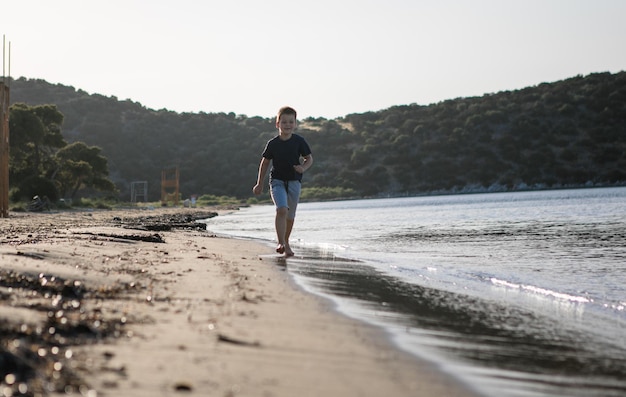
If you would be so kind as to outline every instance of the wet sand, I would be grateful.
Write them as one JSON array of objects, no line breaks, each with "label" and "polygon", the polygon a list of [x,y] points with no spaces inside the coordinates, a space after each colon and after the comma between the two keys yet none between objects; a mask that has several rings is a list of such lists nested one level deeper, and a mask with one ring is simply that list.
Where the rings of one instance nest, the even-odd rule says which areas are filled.
[{"label": "wet sand", "polygon": [[255,242],[217,237],[195,221],[217,215],[209,209],[158,208],[151,210],[128,210],[43,213],[12,213],[0,222],[0,396],[69,394],[89,396],[268,396],[281,397],[306,396],[474,396],[472,392],[431,365],[395,349],[380,330],[337,314],[329,302],[299,290],[285,270],[290,261],[259,259],[272,253],[272,248]]}]

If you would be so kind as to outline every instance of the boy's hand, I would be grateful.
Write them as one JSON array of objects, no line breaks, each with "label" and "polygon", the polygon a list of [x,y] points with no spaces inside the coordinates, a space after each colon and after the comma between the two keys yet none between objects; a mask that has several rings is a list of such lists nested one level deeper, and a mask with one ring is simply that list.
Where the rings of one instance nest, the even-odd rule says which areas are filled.
[{"label": "boy's hand", "polygon": [[263,185],[261,184],[256,184],[253,188],[253,193],[256,195],[261,195],[259,194],[263,193]]},{"label": "boy's hand", "polygon": [[296,172],[300,174],[303,174],[304,172],[304,167],[301,165],[294,165],[293,167]]}]

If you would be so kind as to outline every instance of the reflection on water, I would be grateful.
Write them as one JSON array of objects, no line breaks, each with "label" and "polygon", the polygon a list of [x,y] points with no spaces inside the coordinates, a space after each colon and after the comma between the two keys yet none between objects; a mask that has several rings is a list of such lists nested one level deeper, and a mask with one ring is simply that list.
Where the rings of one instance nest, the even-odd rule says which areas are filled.
[{"label": "reflection on water", "polygon": [[[594,341],[583,343],[585,336],[581,331],[561,326],[558,316],[544,316],[517,306],[408,283],[381,273],[372,267],[335,257],[332,253],[308,248],[303,258],[288,259],[289,272],[319,292],[348,301],[361,307],[361,311],[373,324],[383,315],[385,323],[392,321],[396,323],[395,331],[397,340],[413,349],[438,349],[439,355],[461,363],[455,365],[474,378],[479,378],[479,382],[474,381],[487,395],[596,396],[626,396],[626,349]],[[511,387],[512,393],[501,393],[503,384]]]}]

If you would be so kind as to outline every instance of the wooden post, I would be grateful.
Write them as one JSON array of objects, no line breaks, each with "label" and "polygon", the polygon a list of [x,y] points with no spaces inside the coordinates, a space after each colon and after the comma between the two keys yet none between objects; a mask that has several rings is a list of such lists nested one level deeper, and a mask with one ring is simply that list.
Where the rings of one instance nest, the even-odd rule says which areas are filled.
[{"label": "wooden post", "polygon": [[9,204],[9,87],[2,82],[0,82],[0,217],[7,218],[8,216]]}]

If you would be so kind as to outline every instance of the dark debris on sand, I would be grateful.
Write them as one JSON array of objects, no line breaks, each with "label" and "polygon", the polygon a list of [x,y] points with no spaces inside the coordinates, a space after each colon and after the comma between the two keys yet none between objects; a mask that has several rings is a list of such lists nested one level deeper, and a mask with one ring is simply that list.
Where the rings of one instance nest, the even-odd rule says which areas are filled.
[{"label": "dark debris on sand", "polygon": [[117,218],[113,220],[126,228],[150,231],[169,231],[175,229],[185,229],[189,230],[193,229],[202,230],[206,230],[206,224],[200,221],[218,216],[217,212],[194,212],[192,213],[187,213],[145,216],[126,219]]}]

